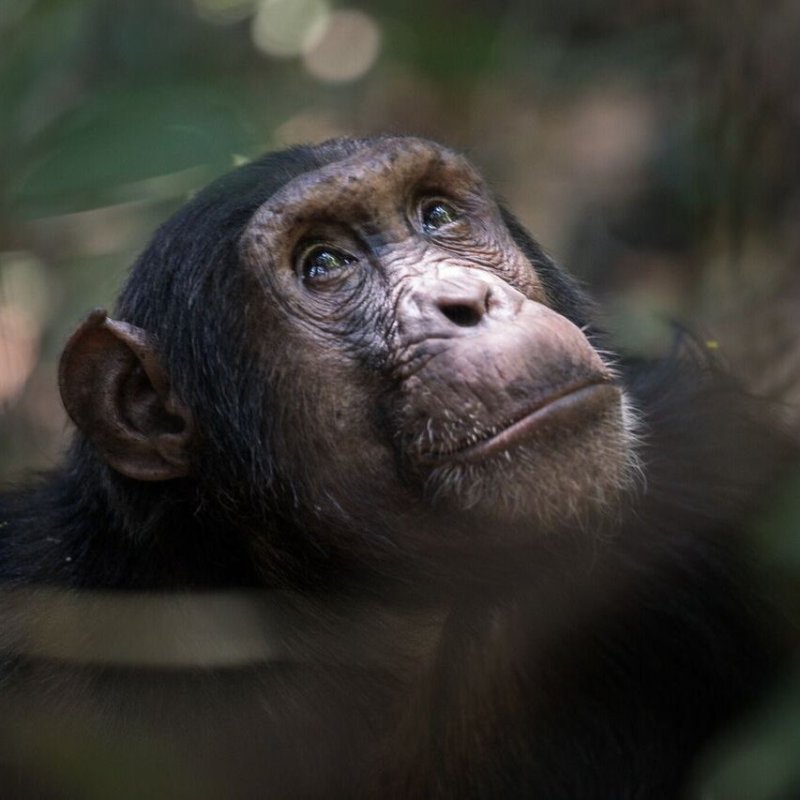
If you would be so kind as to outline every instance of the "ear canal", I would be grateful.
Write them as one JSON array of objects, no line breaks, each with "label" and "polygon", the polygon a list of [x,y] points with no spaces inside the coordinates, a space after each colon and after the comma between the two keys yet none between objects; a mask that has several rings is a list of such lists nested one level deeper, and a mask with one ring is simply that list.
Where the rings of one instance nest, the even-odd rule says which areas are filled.
[{"label": "ear canal", "polygon": [[59,385],[64,406],[77,427],[92,441],[99,453],[110,466],[127,477],[145,481],[160,481],[186,476],[191,465],[189,450],[193,429],[191,413],[174,395],[169,377],[161,362],[157,349],[145,331],[127,323],[109,319],[103,309],[97,309],[79,326],[66,345],[59,365]]}]

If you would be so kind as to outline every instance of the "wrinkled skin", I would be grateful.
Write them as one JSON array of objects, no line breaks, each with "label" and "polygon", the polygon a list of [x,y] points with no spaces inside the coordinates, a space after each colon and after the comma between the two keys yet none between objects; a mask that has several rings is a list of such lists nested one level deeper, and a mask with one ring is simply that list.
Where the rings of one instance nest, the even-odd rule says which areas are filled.
[{"label": "wrinkled skin", "polygon": [[[615,386],[612,373],[578,327],[552,308],[535,268],[515,244],[482,180],[465,160],[436,145],[418,140],[386,139],[353,156],[291,181],[257,210],[241,241],[244,260],[257,282],[253,311],[268,329],[265,336],[274,373],[290,376],[281,390],[287,397],[303,397],[306,375],[316,375],[314,409],[304,409],[306,427],[330,434],[315,442],[313,463],[292,452],[294,431],[288,429],[278,449],[292,454],[286,461],[316,471],[305,480],[343,505],[348,494],[331,485],[331,477],[344,486],[377,475],[381,497],[401,497],[405,503],[424,500],[448,511],[471,510],[503,520],[533,515],[539,528],[575,521],[575,517],[614,498],[631,478],[632,438],[621,391]],[[317,243],[346,255],[348,262],[312,277],[302,275],[302,252]],[[423,214],[440,199],[454,213],[439,227],[426,227]]]}]

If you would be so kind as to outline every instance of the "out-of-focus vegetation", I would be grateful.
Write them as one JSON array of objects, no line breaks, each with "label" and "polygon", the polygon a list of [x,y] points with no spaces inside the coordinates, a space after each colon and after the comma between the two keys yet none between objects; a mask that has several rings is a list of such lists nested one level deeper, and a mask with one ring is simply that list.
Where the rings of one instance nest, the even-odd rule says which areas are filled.
[{"label": "out-of-focus vegetation", "polygon": [[[158,222],[209,178],[266,149],[339,135],[387,131],[426,134],[464,149],[486,171],[497,190],[552,252],[588,282],[606,304],[609,324],[621,346],[649,354],[668,345],[671,317],[719,326],[723,357],[730,339],[733,361],[800,373],[796,338],[800,308],[792,303],[800,254],[800,3],[784,0],[762,5],[744,0],[576,0],[566,3],[553,0],[377,0],[354,7],[322,0],[1,0],[0,5],[0,477],[51,465],[64,444],[65,420],[55,385],[55,362],[67,332],[90,306],[110,305],[126,269]],[[761,800],[800,791],[800,680],[789,680],[770,706],[732,742],[710,756],[697,798]],[[800,619],[800,483],[777,499],[753,535],[790,623]],[[730,316],[751,298],[768,316]],[[769,317],[775,287],[783,288],[779,313]]]}]

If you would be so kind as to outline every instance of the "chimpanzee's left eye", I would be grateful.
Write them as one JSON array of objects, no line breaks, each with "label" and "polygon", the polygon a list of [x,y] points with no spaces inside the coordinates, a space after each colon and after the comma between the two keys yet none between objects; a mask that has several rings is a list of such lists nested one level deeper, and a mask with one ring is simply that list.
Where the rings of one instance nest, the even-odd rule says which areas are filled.
[{"label": "chimpanzee's left eye", "polygon": [[358,261],[355,257],[335,247],[325,244],[315,244],[305,250],[300,259],[300,269],[305,282],[320,282],[334,277],[336,273]]},{"label": "chimpanzee's left eye", "polygon": [[427,233],[435,233],[444,228],[457,222],[461,219],[461,215],[457,209],[450,203],[440,198],[430,198],[421,202],[419,208],[419,217],[423,231]]}]

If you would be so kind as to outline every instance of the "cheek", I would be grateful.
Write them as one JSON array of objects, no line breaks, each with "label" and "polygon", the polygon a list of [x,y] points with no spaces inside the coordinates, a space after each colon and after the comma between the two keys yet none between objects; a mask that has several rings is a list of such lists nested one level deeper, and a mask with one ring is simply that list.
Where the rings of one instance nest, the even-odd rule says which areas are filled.
[{"label": "cheek", "polygon": [[395,472],[391,438],[382,428],[378,405],[378,392],[364,371],[342,354],[334,355],[321,348],[311,357],[306,347],[306,357],[290,359],[284,366],[283,375],[279,380],[280,419],[275,420],[275,447],[278,470],[299,491],[316,503],[318,497],[329,497],[341,504],[347,502],[348,494],[364,491],[365,486],[375,484],[387,485]]}]

